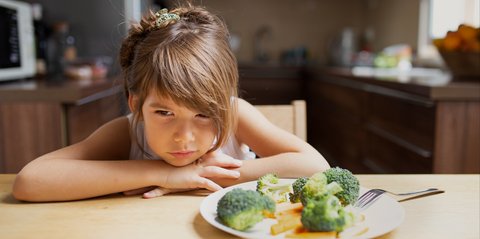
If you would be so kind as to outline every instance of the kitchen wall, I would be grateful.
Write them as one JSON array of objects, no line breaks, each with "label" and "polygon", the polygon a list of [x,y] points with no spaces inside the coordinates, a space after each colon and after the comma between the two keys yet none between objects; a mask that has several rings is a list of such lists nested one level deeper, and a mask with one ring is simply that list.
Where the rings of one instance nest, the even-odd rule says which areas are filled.
[{"label": "kitchen wall", "polygon": [[[227,23],[232,34],[238,36],[240,40],[240,46],[236,53],[239,61],[251,63],[255,60],[255,36],[261,29],[265,30],[260,42],[260,47],[271,62],[278,62],[283,51],[302,46],[307,49],[310,62],[323,64],[328,62],[328,54],[333,42],[337,39],[342,30],[346,28],[352,28],[359,43],[367,29],[372,29],[374,34],[372,44],[373,50],[380,50],[389,45],[401,43],[407,43],[416,48],[417,43],[419,11],[419,0],[198,0],[194,3],[204,5],[210,10],[223,18]],[[61,20],[67,20],[71,26],[72,33],[76,38],[76,44],[79,56],[90,56],[107,55],[116,60],[121,40],[125,34],[125,22],[131,20],[123,18],[124,10],[124,1],[100,0],[67,1],[59,0],[23,0],[30,3],[39,2],[44,6],[45,19],[49,24]],[[143,8],[154,3],[171,7],[182,0],[140,0]]]},{"label": "kitchen wall", "polygon": [[239,36],[241,40],[241,44],[237,56],[239,60],[248,62],[254,60],[254,38],[256,31],[265,26],[270,28],[271,34],[268,38],[268,44],[265,44],[266,51],[272,59],[278,60],[282,51],[288,49],[300,46],[306,47],[310,54],[311,59],[322,62],[327,59],[327,50],[331,41],[346,27],[351,27],[356,31],[361,32],[366,22],[365,16],[366,6],[362,0],[265,0],[245,0],[241,1],[231,0],[203,0],[203,4],[226,20],[231,32]]},{"label": "kitchen wall", "polygon": [[368,0],[366,3],[366,12],[365,16],[367,20],[367,27],[371,26],[374,30],[375,34],[374,43],[373,41],[374,50],[380,50],[389,45],[401,43],[409,44],[415,48],[417,47],[418,35],[419,28],[420,0]]},{"label": "kitchen wall", "polygon": [[200,2],[211,10],[225,19],[232,33],[240,37],[241,43],[237,56],[240,61],[247,62],[253,61],[255,57],[254,40],[255,33],[263,26],[269,27],[271,32],[265,47],[271,59],[278,60],[282,51],[299,46],[304,46],[309,50],[311,60],[320,63],[328,63],[328,51],[332,43],[344,28],[352,28],[359,43],[367,29],[372,29],[374,34],[372,44],[373,50],[380,50],[389,45],[403,43],[409,44],[415,48],[417,44],[419,9],[419,0],[241,0],[204,0]]},{"label": "kitchen wall", "polygon": [[237,56],[240,61],[253,61],[255,56],[254,45],[254,37],[256,32],[263,27],[268,27],[272,33],[267,38],[268,43],[264,45],[265,50],[272,60],[278,60],[282,51],[296,47],[303,46],[307,48],[310,54],[311,60],[323,62],[327,59],[327,50],[331,41],[346,27],[352,27],[357,31],[361,31],[366,22],[364,17],[365,7],[363,0],[296,0],[263,0],[259,1],[251,0],[238,1],[232,0],[204,0],[203,4],[226,20],[231,32],[239,36],[242,41]]},{"label": "kitchen wall", "polygon": [[52,26],[55,22],[62,21],[69,22],[71,35],[75,37],[75,44],[79,57],[109,56],[116,61],[121,40],[125,34],[124,17],[124,5],[123,1],[111,0],[89,0],[75,1],[53,0],[23,0],[24,2],[35,3],[40,3],[43,8],[43,18],[47,25]]}]

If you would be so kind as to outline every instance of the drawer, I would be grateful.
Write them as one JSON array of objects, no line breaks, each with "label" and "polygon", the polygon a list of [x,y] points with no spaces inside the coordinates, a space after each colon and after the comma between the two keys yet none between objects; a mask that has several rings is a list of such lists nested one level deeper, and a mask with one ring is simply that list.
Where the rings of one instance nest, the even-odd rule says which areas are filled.
[{"label": "drawer", "polygon": [[432,173],[433,169],[432,156],[427,156],[427,157],[401,145],[391,141],[377,134],[369,133],[367,137],[367,150],[366,154],[361,163],[376,173]]},{"label": "drawer", "polygon": [[240,97],[253,104],[290,104],[292,100],[305,99],[303,80],[302,79],[282,78],[241,78],[239,82],[239,93]]},{"label": "drawer", "polygon": [[355,173],[369,173],[358,166],[361,166],[359,159],[362,158],[365,139],[365,134],[361,122],[357,117],[352,117],[338,111],[326,102],[319,101],[308,105],[308,132],[308,140],[327,160],[333,166],[338,166],[349,169]]},{"label": "drawer", "polygon": [[398,138],[424,150],[429,151],[433,151],[435,126],[435,106],[418,104],[405,100],[387,96],[371,93],[368,98],[367,117],[368,124],[381,129]]},{"label": "drawer", "polygon": [[342,111],[346,114],[355,116],[360,117],[364,114],[363,110],[365,106],[366,93],[353,88],[343,86],[327,82],[319,81],[313,81],[309,86],[309,95],[317,101],[323,101],[329,104],[333,108],[337,111]]}]

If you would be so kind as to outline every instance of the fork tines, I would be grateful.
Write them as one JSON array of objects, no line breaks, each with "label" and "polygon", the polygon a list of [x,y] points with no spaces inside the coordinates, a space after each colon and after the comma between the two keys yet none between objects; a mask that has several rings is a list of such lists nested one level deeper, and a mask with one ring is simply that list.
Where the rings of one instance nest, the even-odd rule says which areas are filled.
[{"label": "fork tines", "polygon": [[358,199],[354,206],[358,208],[366,209],[368,207],[374,202],[378,199],[379,196],[385,193],[385,191],[380,189],[371,189],[365,193],[360,197]]}]

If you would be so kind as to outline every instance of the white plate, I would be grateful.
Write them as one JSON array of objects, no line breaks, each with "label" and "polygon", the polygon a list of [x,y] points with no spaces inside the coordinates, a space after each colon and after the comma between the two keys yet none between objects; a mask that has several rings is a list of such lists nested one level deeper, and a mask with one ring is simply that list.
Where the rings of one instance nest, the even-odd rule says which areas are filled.
[{"label": "white plate", "polygon": [[[365,233],[361,234],[361,238],[371,238],[380,236],[391,231],[400,225],[404,219],[405,213],[403,208],[397,201],[385,194],[372,205],[361,213],[365,215],[365,220],[358,226],[369,229]],[[238,188],[254,190],[256,189],[256,181],[252,181],[225,188],[209,195],[202,202],[200,208],[200,212],[203,218],[210,224],[219,229],[237,236],[245,238],[284,238],[284,233],[273,237],[270,233],[270,226],[276,223],[276,219],[265,219],[253,227],[246,231],[239,231],[228,227],[224,225],[218,220],[216,210],[218,202],[225,193],[235,188]],[[361,187],[360,190],[360,194],[365,193],[368,189]],[[280,179],[283,181],[293,182],[293,179]]]}]

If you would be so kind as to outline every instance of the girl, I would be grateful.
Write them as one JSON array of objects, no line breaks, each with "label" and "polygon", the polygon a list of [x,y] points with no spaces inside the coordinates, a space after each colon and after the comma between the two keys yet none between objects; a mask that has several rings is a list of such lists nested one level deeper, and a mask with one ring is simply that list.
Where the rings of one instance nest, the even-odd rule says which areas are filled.
[{"label": "girl", "polygon": [[[55,201],[76,200],[120,192],[127,194],[142,194],[146,199],[177,191],[202,188],[214,191],[222,187],[257,179],[268,172],[275,172],[280,177],[293,177],[308,176],[328,168],[328,163],[313,147],[291,134],[273,125],[249,103],[237,97],[238,70],[236,60],[228,45],[228,31],[220,19],[199,7],[187,6],[168,11],[164,10],[144,16],[139,24],[132,27],[120,50],[120,61],[124,76],[125,89],[131,114],[126,117],[121,117],[107,123],[81,142],[44,155],[32,161],[19,172],[14,183],[13,194],[18,200],[35,201]],[[254,159],[249,148],[262,158]]]}]

